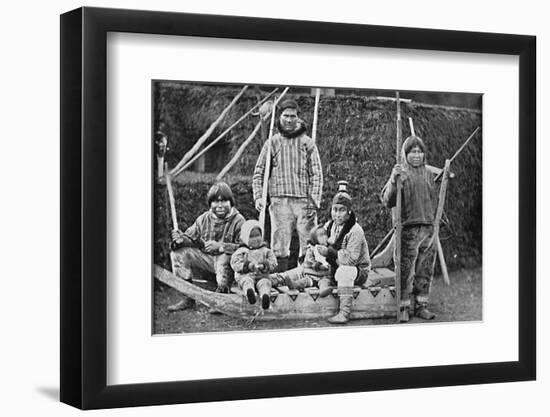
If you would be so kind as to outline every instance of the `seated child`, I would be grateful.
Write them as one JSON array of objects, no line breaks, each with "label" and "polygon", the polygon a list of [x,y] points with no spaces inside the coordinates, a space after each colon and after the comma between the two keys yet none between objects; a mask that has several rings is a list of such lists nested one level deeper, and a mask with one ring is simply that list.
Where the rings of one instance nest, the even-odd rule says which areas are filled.
[{"label": "seated child", "polygon": [[332,269],[326,258],[318,252],[317,245],[328,246],[328,238],[326,229],[322,226],[312,228],[303,263],[294,269],[285,272],[273,274],[271,276],[272,285],[278,286],[285,285],[292,289],[302,289],[315,286],[320,289],[320,296],[324,297],[330,294],[333,288],[331,276],[332,276]]},{"label": "seated child", "polygon": [[275,271],[277,264],[277,260],[273,252],[266,245],[263,240],[263,233],[260,223],[256,220],[247,220],[242,224],[240,236],[241,245],[231,257],[230,264],[235,273],[235,279],[241,289],[245,294],[250,304],[254,304],[256,299],[254,288],[256,288],[261,299],[263,309],[269,308],[270,302],[270,293],[272,286],[269,273]]}]

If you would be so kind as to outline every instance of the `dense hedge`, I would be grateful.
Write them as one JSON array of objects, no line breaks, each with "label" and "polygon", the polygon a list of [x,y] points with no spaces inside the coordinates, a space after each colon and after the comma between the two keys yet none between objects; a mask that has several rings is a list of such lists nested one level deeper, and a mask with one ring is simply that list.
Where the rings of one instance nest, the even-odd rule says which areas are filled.
[{"label": "dense hedge", "polygon": [[[395,160],[395,103],[391,101],[377,100],[356,96],[323,97],[320,103],[317,141],[321,156],[325,180],[321,214],[322,219],[328,218],[330,201],[336,189],[336,182],[341,179],[349,180],[356,213],[372,250],[391,227],[390,211],[380,204],[378,195],[390,172]],[[482,141],[480,133],[451,165],[456,178],[450,182],[446,208],[449,224],[442,229],[441,236],[449,268],[454,269],[481,265],[482,240]],[[235,95],[239,87],[229,88],[190,86],[184,87],[174,83],[161,83],[156,89],[155,123],[169,135],[171,151],[167,158],[171,167],[177,162]],[[428,163],[442,167],[446,158],[451,157],[473,130],[481,124],[481,111],[425,105],[412,102],[401,104],[404,139],[409,133],[408,117],[412,117],[416,133],[425,140],[428,148]],[[204,175],[204,180],[188,183],[184,179],[174,185],[180,219],[184,227],[206,208],[205,196],[212,178]],[[250,177],[262,144],[259,139],[251,144],[241,161],[233,168],[232,173],[241,175],[236,181],[229,178],[236,196],[237,206],[247,219],[256,215],[252,203],[250,179],[242,180],[242,175]],[[155,262],[166,263],[166,245],[170,227],[165,188],[160,186],[155,189],[156,226],[155,231]],[[218,129],[218,134],[258,101],[254,90],[246,93]],[[232,132],[233,136],[238,135],[229,145],[234,153],[258,120],[251,117]],[[308,95],[294,96],[302,110],[301,116],[309,126],[312,121],[314,98]]]}]

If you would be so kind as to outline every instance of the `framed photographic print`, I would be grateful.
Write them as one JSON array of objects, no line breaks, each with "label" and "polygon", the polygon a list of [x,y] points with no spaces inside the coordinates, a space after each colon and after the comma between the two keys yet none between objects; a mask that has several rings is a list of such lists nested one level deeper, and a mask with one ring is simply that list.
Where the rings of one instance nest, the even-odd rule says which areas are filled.
[{"label": "framed photographic print", "polygon": [[113,9],[83,8],[61,15],[61,185],[62,189],[61,306],[61,401],[86,409],[530,380],[535,378],[535,199],[535,38],[527,36]]}]

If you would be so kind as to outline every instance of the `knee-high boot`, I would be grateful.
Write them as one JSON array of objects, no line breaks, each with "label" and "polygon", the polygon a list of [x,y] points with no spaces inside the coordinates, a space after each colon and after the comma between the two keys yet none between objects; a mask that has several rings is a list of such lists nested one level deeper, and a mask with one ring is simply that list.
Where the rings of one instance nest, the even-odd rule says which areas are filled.
[{"label": "knee-high boot", "polygon": [[338,287],[339,307],[339,313],[335,316],[327,320],[333,324],[343,324],[348,322],[350,318],[351,313],[351,309],[353,298],[353,287]]}]

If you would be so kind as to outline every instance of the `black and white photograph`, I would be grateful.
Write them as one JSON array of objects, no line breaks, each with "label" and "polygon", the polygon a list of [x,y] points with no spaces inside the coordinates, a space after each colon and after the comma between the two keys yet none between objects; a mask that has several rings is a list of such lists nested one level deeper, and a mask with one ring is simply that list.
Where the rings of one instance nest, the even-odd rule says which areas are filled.
[{"label": "black and white photograph", "polygon": [[482,94],[478,92],[403,91],[380,89],[244,84],[174,80],[152,80],[151,165],[153,189],[153,335],[321,328],[348,326],[428,324],[444,322],[483,321],[482,225]]}]

